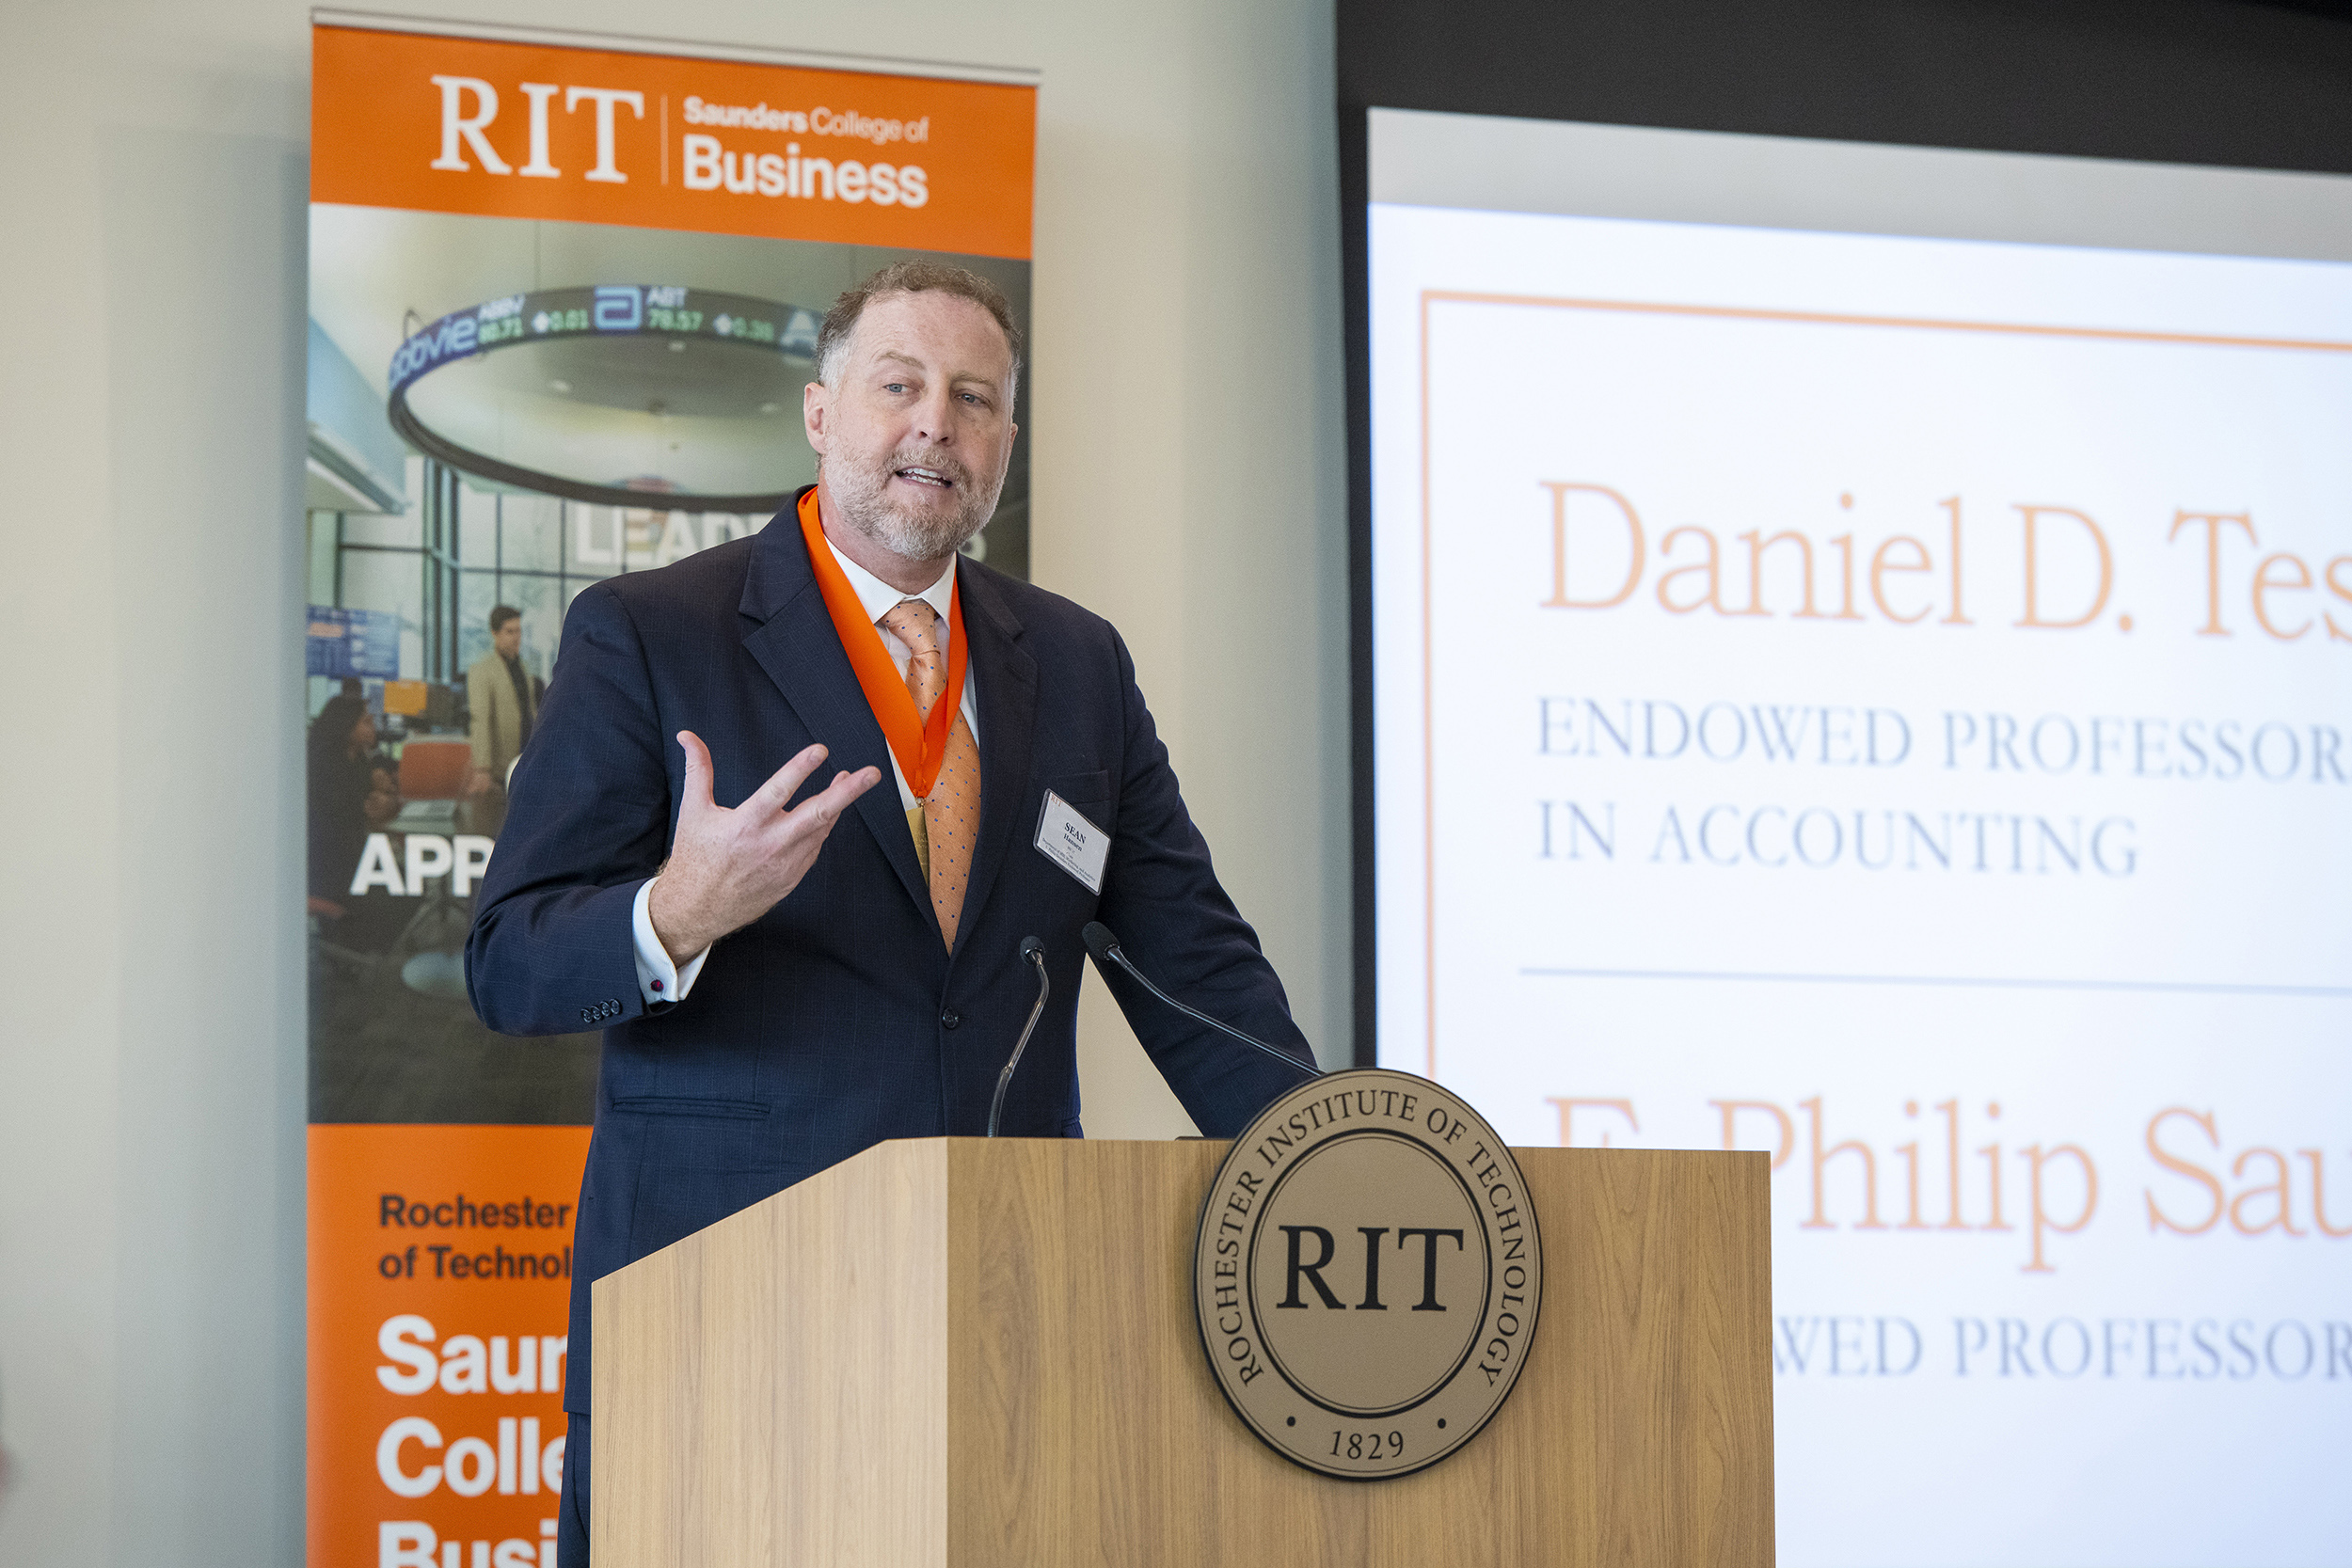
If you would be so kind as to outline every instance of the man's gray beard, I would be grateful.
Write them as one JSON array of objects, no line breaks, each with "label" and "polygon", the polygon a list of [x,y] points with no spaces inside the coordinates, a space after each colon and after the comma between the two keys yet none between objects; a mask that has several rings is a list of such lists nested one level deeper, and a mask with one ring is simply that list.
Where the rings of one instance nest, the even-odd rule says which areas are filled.
[{"label": "man's gray beard", "polygon": [[[983,495],[973,483],[970,469],[960,462],[913,454],[903,461],[894,453],[877,468],[837,460],[834,491],[849,526],[901,558],[922,561],[941,559],[956,552],[983,528],[993,515],[1005,475],[1000,469]],[[932,467],[956,478],[961,506],[947,518],[933,520],[902,513],[887,499],[887,488],[895,469],[910,465]]]}]

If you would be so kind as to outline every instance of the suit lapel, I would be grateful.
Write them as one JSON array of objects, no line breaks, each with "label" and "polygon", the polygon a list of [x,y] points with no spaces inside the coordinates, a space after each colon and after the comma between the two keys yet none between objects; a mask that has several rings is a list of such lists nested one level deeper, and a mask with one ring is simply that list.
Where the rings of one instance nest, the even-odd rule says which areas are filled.
[{"label": "suit lapel", "polygon": [[981,822],[963,909],[959,923],[959,936],[972,931],[1021,823],[1034,818],[1033,803],[1029,800],[1030,766],[1038,702],[1036,663],[1019,643],[1025,630],[987,573],[960,559],[958,583],[968,645],[968,666],[977,682],[982,786]]},{"label": "suit lapel", "polygon": [[[828,760],[818,778],[872,765],[882,773],[882,782],[858,799],[853,809],[882,850],[906,891],[936,930],[937,925],[903,811],[885,738],[866,700],[815,579],[793,506],[788,506],[757,534],[739,606],[746,650],[771,678],[813,738],[828,746]],[[983,748],[984,831],[988,780]]]}]

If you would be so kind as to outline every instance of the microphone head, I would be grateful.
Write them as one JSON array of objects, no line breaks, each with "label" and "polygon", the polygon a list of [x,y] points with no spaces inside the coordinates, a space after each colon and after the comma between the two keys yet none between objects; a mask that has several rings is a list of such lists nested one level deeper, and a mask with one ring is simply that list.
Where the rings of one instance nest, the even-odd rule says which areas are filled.
[{"label": "microphone head", "polygon": [[1108,968],[1112,961],[1110,955],[1119,948],[1119,941],[1113,932],[1100,922],[1089,922],[1082,928],[1082,939],[1087,950],[1100,967]]},{"label": "microphone head", "polygon": [[1045,951],[1040,938],[1034,935],[1027,935],[1022,941],[1019,947],[1019,956],[1023,961],[1034,964],[1041,964],[1045,958]]}]

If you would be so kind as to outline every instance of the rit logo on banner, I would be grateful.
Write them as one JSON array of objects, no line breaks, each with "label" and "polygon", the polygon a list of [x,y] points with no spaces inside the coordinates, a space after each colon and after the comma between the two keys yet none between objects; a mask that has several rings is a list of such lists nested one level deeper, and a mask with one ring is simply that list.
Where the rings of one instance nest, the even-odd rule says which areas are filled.
[{"label": "rit logo on banner", "polygon": [[430,79],[441,91],[440,154],[428,166],[436,170],[470,171],[468,153],[491,174],[553,179],[563,173],[550,160],[549,103],[561,92],[567,116],[587,101],[596,104],[596,153],[595,165],[583,177],[592,182],[625,183],[628,178],[615,163],[615,105],[627,105],[641,121],[645,108],[642,90],[532,83],[516,85],[528,101],[529,157],[517,170],[496,150],[485,133],[501,110],[498,88],[481,78],[437,74]]}]

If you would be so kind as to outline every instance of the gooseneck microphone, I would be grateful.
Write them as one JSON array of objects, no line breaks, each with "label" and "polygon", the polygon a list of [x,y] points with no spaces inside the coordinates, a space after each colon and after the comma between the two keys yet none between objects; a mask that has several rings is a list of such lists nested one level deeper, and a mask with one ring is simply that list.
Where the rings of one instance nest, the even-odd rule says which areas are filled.
[{"label": "gooseneck microphone", "polygon": [[1082,930],[1083,942],[1098,967],[1106,973],[1115,964],[1154,997],[1175,1010],[1238,1041],[1250,1046],[1311,1078],[1322,1075],[1319,1068],[1260,1040],[1174,998],[1148,978],[1126,958],[1115,934],[1100,922],[1089,922]]},{"label": "gooseneck microphone", "polygon": [[1036,968],[1039,989],[1037,1000],[1013,1051],[1000,1072],[993,1096],[987,1127],[987,1136],[993,1139],[998,1135],[998,1127],[1007,1090],[1027,1044],[1041,1018],[1050,993],[1050,982],[1045,962],[1045,953],[1040,939],[1032,934],[1024,938],[1019,950],[1021,958]]}]

